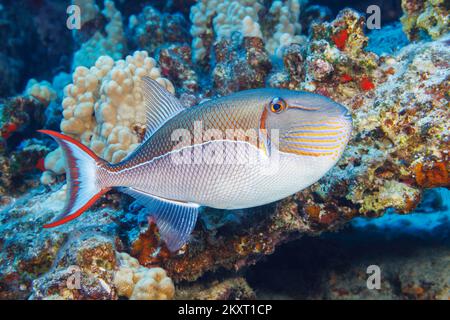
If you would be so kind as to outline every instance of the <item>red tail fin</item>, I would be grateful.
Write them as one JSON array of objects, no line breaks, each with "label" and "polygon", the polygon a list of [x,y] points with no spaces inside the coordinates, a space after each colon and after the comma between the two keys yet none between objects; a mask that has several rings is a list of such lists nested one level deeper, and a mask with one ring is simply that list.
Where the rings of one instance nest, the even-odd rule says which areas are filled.
[{"label": "red tail fin", "polygon": [[39,132],[49,135],[57,141],[63,152],[66,162],[67,195],[65,208],[61,214],[54,219],[51,223],[44,225],[45,229],[58,226],[74,219],[79,216],[95,203],[103,194],[111,189],[106,186],[102,186],[98,178],[98,168],[106,162],[98,157],[88,148],[74,139],[60,133],[48,130],[39,130]]}]

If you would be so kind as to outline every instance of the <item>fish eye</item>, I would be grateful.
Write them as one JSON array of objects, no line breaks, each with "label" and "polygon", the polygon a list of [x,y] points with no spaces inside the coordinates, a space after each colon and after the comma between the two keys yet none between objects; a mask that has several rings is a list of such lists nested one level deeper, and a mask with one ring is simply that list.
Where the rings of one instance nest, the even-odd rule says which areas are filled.
[{"label": "fish eye", "polygon": [[279,113],[285,109],[286,107],[286,102],[282,99],[277,97],[272,100],[270,104],[270,110],[274,113]]}]

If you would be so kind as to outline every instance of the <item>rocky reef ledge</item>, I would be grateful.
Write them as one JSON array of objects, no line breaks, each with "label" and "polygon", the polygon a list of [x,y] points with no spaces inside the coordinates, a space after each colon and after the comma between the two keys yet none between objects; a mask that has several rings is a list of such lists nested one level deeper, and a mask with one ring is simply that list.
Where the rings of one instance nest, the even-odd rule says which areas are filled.
[{"label": "rocky reef ledge", "polygon": [[[276,7],[268,12],[259,5],[252,9],[255,14],[247,19],[243,30],[234,30],[235,21],[215,19],[215,1],[207,8],[200,1],[191,12],[193,46],[181,42],[188,37],[184,17],[168,15],[152,27],[160,31],[171,25],[171,32],[154,40],[146,38],[141,21],[159,14],[149,7],[141,14],[130,19],[131,48],[139,49],[125,58],[125,33],[121,18],[112,1],[106,0],[104,14],[109,23],[107,37],[99,33],[83,44],[76,56],[90,61],[75,61],[73,76],[58,74],[66,86],[64,92],[47,82],[30,81],[24,94],[0,100],[0,299],[251,299],[257,297],[243,276],[243,271],[262,258],[273,253],[279,245],[299,238],[338,230],[354,219],[361,217],[380,217],[390,208],[401,214],[410,213],[418,206],[426,189],[450,186],[449,148],[450,144],[450,40],[446,22],[430,28],[421,15],[429,11],[441,13],[441,6],[413,7],[414,1],[403,1],[404,10],[403,27],[411,40],[418,40],[425,29],[434,39],[411,43],[391,55],[378,55],[366,49],[369,39],[364,32],[364,17],[350,9],[343,9],[332,22],[315,21],[311,24],[309,37],[299,34],[299,19],[288,19],[289,38],[283,37],[283,23],[277,23],[277,12],[290,12]],[[348,147],[337,165],[322,179],[308,188],[282,201],[261,207],[237,211],[204,209],[188,244],[175,254],[169,252],[159,237],[157,228],[128,196],[111,192],[74,222],[52,229],[41,228],[62,210],[66,193],[61,154],[53,143],[34,133],[39,128],[59,129],[92,148],[98,154],[109,161],[120,161],[141,142],[145,129],[140,121],[145,117],[141,101],[136,100],[137,79],[147,74],[178,96],[184,105],[191,106],[204,99],[250,88],[273,87],[309,91],[328,96],[349,108],[353,116],[354,130]],[[353,297],[351,293],[338,293],[345,281],[345,274],[337,280],[329,297]],[[114,39],[116,47],[99,50],[96,46],[112,43],[108,38]],[[418,294],[413,284],[409,295],[415,298],[428,296]],[[171,44],[158,50],[154,47],[172,40]],[[269,18],[259,23],[259,11]],[[230,2],[218,8],[226,12]],[[200,17],[209,13],[209,23]]]}]

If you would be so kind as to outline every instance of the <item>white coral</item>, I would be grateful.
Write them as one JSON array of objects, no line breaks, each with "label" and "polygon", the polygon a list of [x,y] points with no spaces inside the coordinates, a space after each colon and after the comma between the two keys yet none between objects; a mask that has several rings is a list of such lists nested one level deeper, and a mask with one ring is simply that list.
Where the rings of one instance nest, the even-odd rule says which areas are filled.
[{"label": "white coral", "polygon": [[24,94],[32,96],[40,101],[47,106],[50,102],[56,100],[57,96],[56,92],[48,81],[43,81],[39,82],[35,79],[30,79],[28,82]]},{"label": "white coral", "polygon": [[[65,134],[72,136],[90,148],[103,159],[115,163],[121,160],[140,144],[138,134],[134,131],[135,126],[144,126],[146,117],[140,83],[143,76],[148,76],[157,81],[170,92],[174,93],[174,87],[170,81],[162,77],[154,59],[148,56],[147,51],[136,51],[133,55],[127,56],[125,60],[114,61],[110,56],[99,57],[92,68],[80,67],[76,68],[73,74],[73,82],[64,88],[63,111],[63,119],[61,123],[61,131]],[[59,148],[48,154],[45,160],[45,168],[59,174],[64,172],[64,162]]]},{"label": "white coral", "polygon": [[81,28],[87,22],[93,20],[100,11],[98,6],[97,5],[95,0],[73,0],[71,3],[80,7],[81,14],[80,18],[81,22]]},{"label": "white coral", "polygon": [[247,37],[255,37],[262,38],[262,34],[259,23],[253,20],[250,16],[247,16],[243,19],[242,24],[242,31],[244,36]]},{"label": "white coral", "polygon": [[269,53],[280,55],[280,49],[292,43],[300,43],[303,41],[302,37],[298,35],[301,31],[301,26],[299,22],[299,18],[301,7],[304,1],[300,0],[289,0],[285,1],[274,1],[268,11],[275,17],[278,22],[275,27],[273,34],[266,42],[266,48]]},{"label": "white coral", "polygon": [[[73,66],[74,68],[78,66],[84,66],[89,67],[93,65],[98,57],[104,55],[108,55],[114,59],[118,59],[122,58],[125,48],[126,41],[123,26],[121,13],[116,9],[113,1],[109,0],[104,0],[104,7],[102,13],[109,21],[105,27],[106,36],[103,35],[98,31],[88,40],[82,44],[80,49],[74,53]],[[84,11],[82,7],[82,16]]]},{"label": "white coral", "polygon": [[136,259],[125,253],[118,253],[118,258],[120,265],[114,276],[114,283],[119,296],[127,297],[131,300],[162,300],[173,299],[175,292],[174,285],[172,281],[167,275],[164,269],[160,268],[148,268],[142,267]]},{"label": "white coral", "polygon": [[[209,28],[208,24],[212,20],[213,30],[218,39],[228,38],[234,31],[239,31],[245,33],[251,32],[254,36],[262,37],[261,33],[255,30],[259,30],[258,19],[258,13],[263,7],[259,1],[251,0],[227,0],[223,1],[211,0],[199,0],[197,4],[191,7],[190,18],[192,23],[191,32],[193,39],[192,45],[193,51],[193,59],[196,61],[201,60],[206,54],[206,49],[204,44],[202,38]],[[251,24],[247,18],[247,23],[243,22],[246,17],[251,18]]]},{"label": "white coral", "polygon": [[[204,58],[207,51],[203,39],[208,33],[212,33],[218,40],[229,38],[234,31],[240,31],[244,36],[264,38],[266,44],[266,49],[272,54],[278,54],[281,48],[292,43],[302,43],[303,37],[299,35],[301,31],[301,26],[299,22],[299,18],[301,7],[306,0],[294,0],[274,1],[271,6],[269,11],[276,22],[274,30],[265,30],[263,34],[267,34],[267,39],[265,39],[261,30],[261,22],[259,20],[259,12],[264,7],[261,0],[227,0],[223,1],[211,0],[199,0],[197,4],[191,7],[190,18],[192,23],[191,32],[193,39],[192,45],[193,53],[193,60],[198,61]],[[209,29],[211,19],[212,21],[212,30]]]}]

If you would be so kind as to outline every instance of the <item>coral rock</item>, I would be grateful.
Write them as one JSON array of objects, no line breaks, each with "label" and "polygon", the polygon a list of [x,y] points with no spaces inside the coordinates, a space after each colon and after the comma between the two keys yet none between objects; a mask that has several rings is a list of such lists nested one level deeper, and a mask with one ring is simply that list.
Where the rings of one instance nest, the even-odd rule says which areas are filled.
[{"label": "coral rock", "polygon": [[222,95],[228,94],[232,92],[253,88],[263,87],[265,82],[266,77],[271,68],[271,63],[265,50],[263,42],[260,38],[242,38],[239,33],[235,33],[231,40],[223,40],[218,42],[214,46],[216,57],[216,64],[213,71],[213,83],[216,90]]},{"label": "coral rock", "polygon": [[431,37],[432,39],[436,39],[450,31],[450,15],[448,3],[443,0],[402,0],[402,8],[404,13],[400,20],[402,21],[404,31],[410,40],[417,40],[425,37],[424,34]]}]

